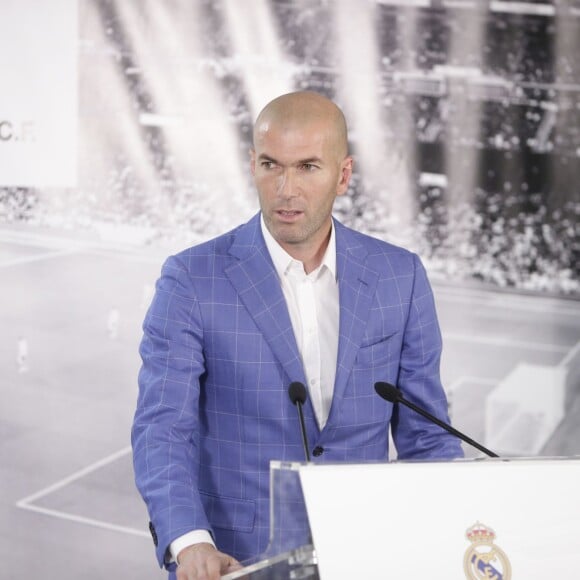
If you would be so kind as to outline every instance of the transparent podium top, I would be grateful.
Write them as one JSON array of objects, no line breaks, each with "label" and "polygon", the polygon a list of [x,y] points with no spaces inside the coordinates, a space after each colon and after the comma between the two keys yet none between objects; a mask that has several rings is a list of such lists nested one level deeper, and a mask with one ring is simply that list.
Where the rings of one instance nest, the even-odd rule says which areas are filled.
[{"label": "transparent podium top", "polygon": [[272,461],[270,471],[270,538],[268,547],[264,553],[253,559],[243,562],[245,568],[222,577],[229,580],[239,578],[246,578],[254,580],[285,580],[289,578],[314,579],[318,578],[315,558],[305,502],[299,475],[299,467],[305,464]]}]

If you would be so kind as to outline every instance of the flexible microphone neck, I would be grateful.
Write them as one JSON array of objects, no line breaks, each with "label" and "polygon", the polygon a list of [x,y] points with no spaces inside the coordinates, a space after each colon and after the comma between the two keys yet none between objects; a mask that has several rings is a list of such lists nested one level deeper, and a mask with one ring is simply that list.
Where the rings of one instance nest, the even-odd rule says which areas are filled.
[{"label": "flexible microphone neck", "polygon": [[375,390],[380,397],[393,404],[400,403],[406,406],[442,428],[490,457],[499,457],[499,456],[451,426],[444,422],[425,410],[404,398],[403,394],[398,388],[391,384],[384,382],[377,382],[375,385]]},{"label": "flexible microphone neck", "polygon": [[306,430],[302,406],[306,402],[307,394],[305,386],[299,382],[292,382],[289,387],[288,392],[289,397],[292,403],[297,407],[304,451],[305,457],[307,462],[310,462],[310,456]]}]

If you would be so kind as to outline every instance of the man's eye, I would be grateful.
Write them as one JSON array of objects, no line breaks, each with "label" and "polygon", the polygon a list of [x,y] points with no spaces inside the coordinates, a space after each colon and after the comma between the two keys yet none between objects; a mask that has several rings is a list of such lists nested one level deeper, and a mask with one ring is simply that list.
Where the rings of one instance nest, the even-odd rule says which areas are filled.
[{"label": "man's eye", "polygon": [[304,171],[312,171],[318,168],[317,167],[317,166],[311,163],[305,163],[301,166]]},{"label": "man's eye", "polygon": [[262,161],[261,163],[261,167],[267,170],[272,169],[275,167],[275,163],[271,161]]}]

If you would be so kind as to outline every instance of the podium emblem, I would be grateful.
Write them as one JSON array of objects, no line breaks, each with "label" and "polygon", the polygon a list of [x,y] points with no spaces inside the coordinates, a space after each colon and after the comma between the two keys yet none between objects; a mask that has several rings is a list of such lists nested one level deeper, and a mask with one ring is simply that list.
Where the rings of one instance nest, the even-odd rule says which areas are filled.
[{"label": "podium emblem", "polygon": [[466,534],[466,538],[471,542],[471,546],[467,550],[464,557],[464,569],[466,580],[511,580],[512,576],[510,563],[506,555],[501,548],[497,546],[494,542],[496,535],[492,529],[476,521],[474,525],[467,529]]}]

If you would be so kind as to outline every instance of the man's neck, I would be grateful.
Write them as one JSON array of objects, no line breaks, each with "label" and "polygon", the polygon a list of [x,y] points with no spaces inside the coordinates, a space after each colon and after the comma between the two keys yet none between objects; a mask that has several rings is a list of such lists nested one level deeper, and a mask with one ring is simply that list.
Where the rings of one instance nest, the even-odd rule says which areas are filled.
[{"label": "man's neck", "polygon": [[318,268],[322,262],[331,236],[331,231],[329,227],[328,232],[321,242],[315,245],[311,243],[303,245],[301,244],[280,244],[289,255],[296,260],[302,262],[306,274],[309,274]]},{"label": "man's neck", "polygon": [[[281,243],[274,238],[265,223],[263,216],[260,216],[261,228],[267,247],[280,274],[287,266],[287,258],[290,258],[301,263],[306,274],[309,274],[319,268],[322,263],[326,263],[332,272],[335,274],[336,266],[336,252],[334,239],[335,235],[332,220],[330,220],[328,234],[321,236],[319,240],[310,240],[308,244],[299,244]],[[333,247],[329,247],[331,243]]]}]

